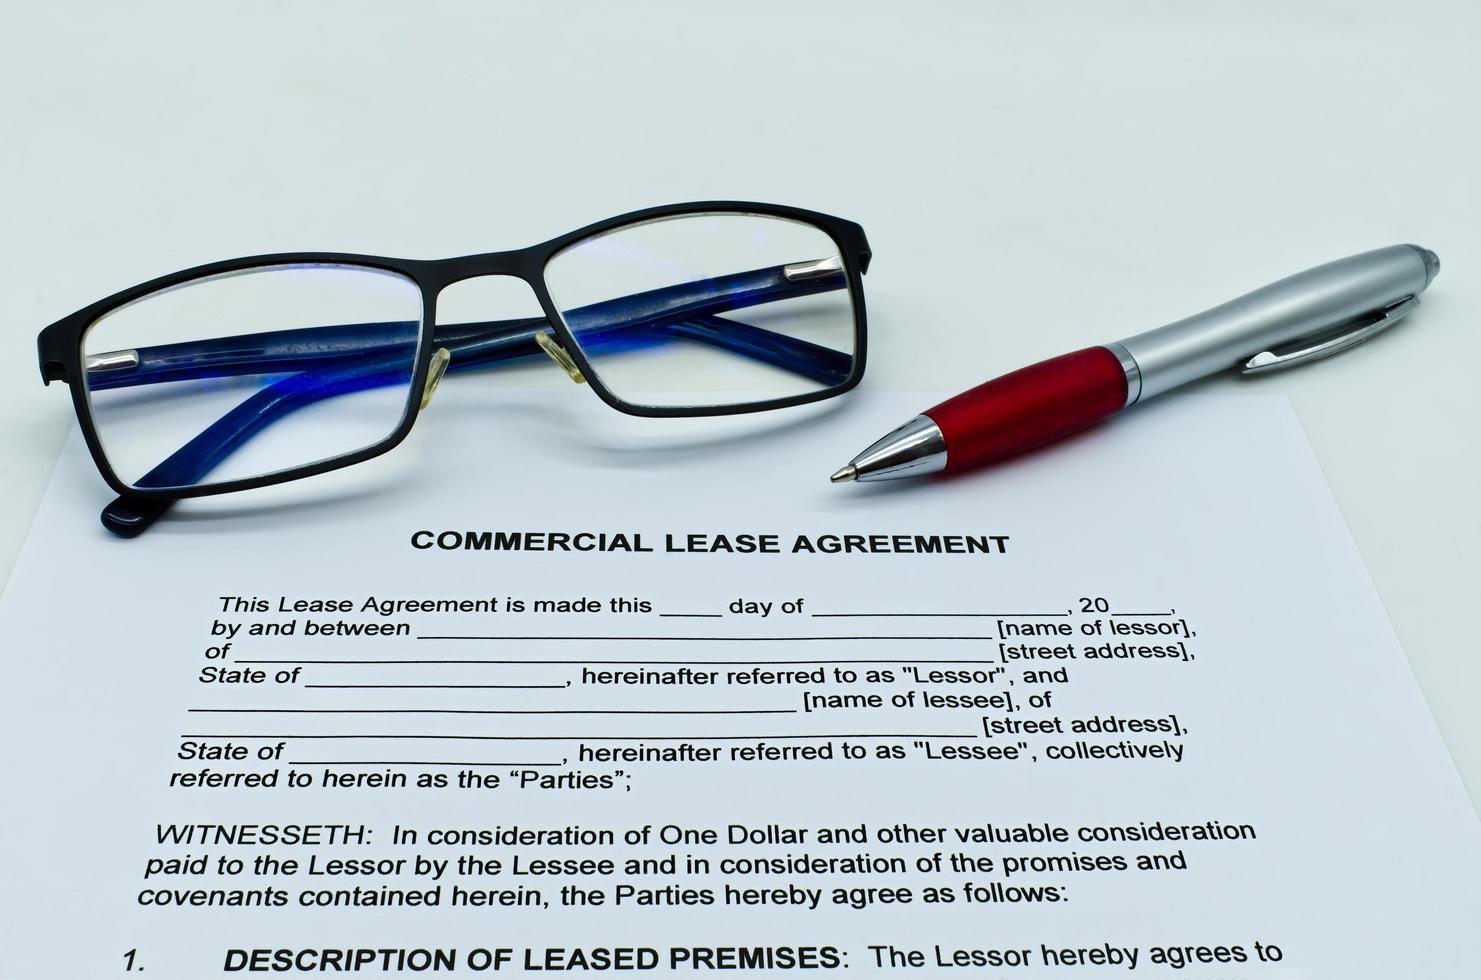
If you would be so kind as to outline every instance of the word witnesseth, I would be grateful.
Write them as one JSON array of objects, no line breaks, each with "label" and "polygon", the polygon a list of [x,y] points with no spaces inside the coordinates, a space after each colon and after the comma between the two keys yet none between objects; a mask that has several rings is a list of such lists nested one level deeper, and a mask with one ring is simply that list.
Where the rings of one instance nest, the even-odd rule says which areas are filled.
[{"label": "word witnesseth", "polygon": [[[410,545],[418,550],[475,551],[674,553],[780,554],[783,550],[781,535],[769,533],[712,534],[708,533],[664,534],[662,548],[651,545],[641,533],[575,532],[430,531],[420,530],[411,534]],[[1008,535],[833,534],[795,535],[788,550],[793,554],[1006,554]]]}]

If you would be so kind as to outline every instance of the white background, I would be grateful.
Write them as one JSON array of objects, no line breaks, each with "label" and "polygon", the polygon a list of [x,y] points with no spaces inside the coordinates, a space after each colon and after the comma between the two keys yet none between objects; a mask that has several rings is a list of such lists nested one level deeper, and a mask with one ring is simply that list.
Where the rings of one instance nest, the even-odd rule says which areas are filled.
[{"label": "white background", "polygon": [[[1420,310],[1387,336],[1332,361],[1255,383],[1221,378],[1202,388],[1283,392],[1291,397],[1474,798],[1481,782],[1481,669],[1471,615],[1481,583],[1477,448],[1481,225],[1477,194],[1481,13],[1470,3],[990,4],[775,3],[603,5],[416,3],[25,5],[5,0],[0,51],[1,324],[0,391],[0,568],[9,568],[73,417],[64,389],[38,384],[32,337],[45,324],[116,289],[201,261],[275,250],[332,249],[427,257],[518,247],[620,211],[684,199],[737,198],[792,203],[860,220],[872,240],[870,387],[958,389],[1035,359],[1167,322],[1309,265],[1381,245],[1412,240],[1438,251],[1445,267]],[[438,445],[497,452],[498,427],[454,419],[437,431]],[[820,477],[859,447],[841,444],[836,458],[816,460]],[[567,385],[551,399],[592,397]]]}]

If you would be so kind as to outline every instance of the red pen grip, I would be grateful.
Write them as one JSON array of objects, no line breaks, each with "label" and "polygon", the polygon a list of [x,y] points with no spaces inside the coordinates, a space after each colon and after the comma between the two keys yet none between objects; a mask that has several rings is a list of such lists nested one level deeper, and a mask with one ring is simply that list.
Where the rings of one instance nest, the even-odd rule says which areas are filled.
[{"label": "red pen grip", "polygon": [[943,432],[947,446],[947,470],[987,463],[1007,458],[1094,424],[1124,408],[1127,394],[1126,375],[1118,357],[1107,348],[1096,346],[1039,362],[975,387],[925,411]]}]

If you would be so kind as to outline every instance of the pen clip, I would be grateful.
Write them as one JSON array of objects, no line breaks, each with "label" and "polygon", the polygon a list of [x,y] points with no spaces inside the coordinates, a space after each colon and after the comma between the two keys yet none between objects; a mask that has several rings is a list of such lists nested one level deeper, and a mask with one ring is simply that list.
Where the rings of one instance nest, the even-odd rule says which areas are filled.
[{"label": "pen clip", "polygon": [[1323,340],[1298,349],[1282,351],[1266,350],[1255,355],[1241,366],[1241,374],[1258,374],[1295,366],[1345,351],[1382,332],[1416,307],[1419,301],[1418,296],[1410,296],[1378,312],[1375,316],[1361,320],[1354,325],[1343,327],[1339,333],[1325,335]]}]

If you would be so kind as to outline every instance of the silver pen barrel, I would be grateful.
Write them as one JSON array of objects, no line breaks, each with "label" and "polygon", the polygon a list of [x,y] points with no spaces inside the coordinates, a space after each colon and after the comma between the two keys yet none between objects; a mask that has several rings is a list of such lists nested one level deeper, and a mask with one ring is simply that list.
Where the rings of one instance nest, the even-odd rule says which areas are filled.
[{"label": "silver pen barrel", "polygon": [[1196,379],[1235,367],[1261,350],[1282,346],[1331,330],[1419,294],[1434,277],[1440,265],[1434,253],[1414,245],[1395,245],[1348,257],[1293,275],[1186,319],[1108,345],[1115,353],[1118,346],[1133,359],[1140,376],[1140,401]]}]

